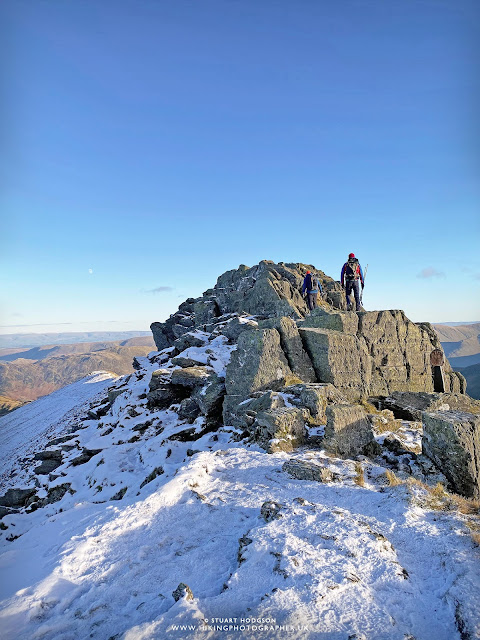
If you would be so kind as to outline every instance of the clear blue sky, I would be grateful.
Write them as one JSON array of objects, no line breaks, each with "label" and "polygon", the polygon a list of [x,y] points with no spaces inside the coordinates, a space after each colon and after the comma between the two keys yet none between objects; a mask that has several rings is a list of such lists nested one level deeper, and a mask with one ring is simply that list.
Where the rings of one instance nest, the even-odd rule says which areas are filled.
[{"label": "clear blue sky", "polygon": [[184,298],[201,294],[225,270],[266,259],[312,263],[336,279],[349,252],[355,252],[364,267],[370,264],[364,298],[367,309],[402,308],[413,321],[480,321],[479,47],[480,3],[476,0],[235,0],[39,1],[3,0],[1,8],[4,95],[1,209],[2,333],[52,331],[146,329],[153,320],[164,320]]}]

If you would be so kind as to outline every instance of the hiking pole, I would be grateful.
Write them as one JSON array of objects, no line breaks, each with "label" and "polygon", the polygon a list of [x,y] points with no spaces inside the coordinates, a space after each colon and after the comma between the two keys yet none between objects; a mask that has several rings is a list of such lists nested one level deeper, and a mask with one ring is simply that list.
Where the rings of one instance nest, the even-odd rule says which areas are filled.
[{"label": "hiking pole", "polygon": [[[363,277],[363,281],[365,284],[366,274],[367,276],[368,267],[369,265],[367,264]],[[360,297],[360,302],[362,306],[363,304],[363,286],[362,289]]]}]

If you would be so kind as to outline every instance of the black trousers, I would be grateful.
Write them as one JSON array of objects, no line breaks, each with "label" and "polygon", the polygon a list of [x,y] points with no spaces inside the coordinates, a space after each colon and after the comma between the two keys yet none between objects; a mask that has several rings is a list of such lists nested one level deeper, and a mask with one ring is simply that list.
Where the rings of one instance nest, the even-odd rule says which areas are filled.
[{"label": "black trousers", "polygon": [[360,295],[359,288],[360,280],[352,280],[346,279],[346,292],[347,310],[349,307],[349,299],[353,289],[354,294],[356,307],[356,311],[361,311]]}]

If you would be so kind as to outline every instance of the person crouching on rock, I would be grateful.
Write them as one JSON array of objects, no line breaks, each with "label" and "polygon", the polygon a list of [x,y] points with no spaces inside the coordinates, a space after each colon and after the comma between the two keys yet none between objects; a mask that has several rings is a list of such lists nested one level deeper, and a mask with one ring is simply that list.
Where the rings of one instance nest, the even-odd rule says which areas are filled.
[{"label": "person crouching on rock", "polygon": [[316,276],[312,275],[311,271],[307,271],[303,282],[302,291],[302,297],[306,295],[307,303],[309,310],[312,311],[317,305],[317,296],[318,292],[322,293],[322,289],[321,285]]},{"label": "person crouching on rock", "polygon": [[359,262],[354,253],[350,253],[347,262],[343,265],[341,273],[341,283],[345,290],[346,294],[347,310],[350,310],[350,296],[353,289],[354,297],[355,297],[356,311],[361,311],[359,283],[364,289],[364,276]]}]

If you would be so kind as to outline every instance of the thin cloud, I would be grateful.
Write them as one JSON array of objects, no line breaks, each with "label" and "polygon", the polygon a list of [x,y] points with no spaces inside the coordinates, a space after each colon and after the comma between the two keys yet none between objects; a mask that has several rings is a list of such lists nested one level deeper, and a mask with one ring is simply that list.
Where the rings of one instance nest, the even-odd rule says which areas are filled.
[{"label": "thin cloud", "polygon": [[442,272],[432,267],[426,267],[428,268],[424,268],[421,272],[417,274],[417,278],[423,279],[440,278],[444,278],[445,274]]},{"label": "thin cloud", "polygon": [[167,292],[171,292],[175,289],[174,288],[170,286],[160,286],[153,289],[145,290],[143,291],[146,293],[154,294]]},{"label": "thin cloud", "polygon": [[61,323],[44,323],[26,324],[4,325],[0,325],[1,328],[7,328],[26,327],[47,326],[68,325],[74,324],[71,322],[63,322]]}]

